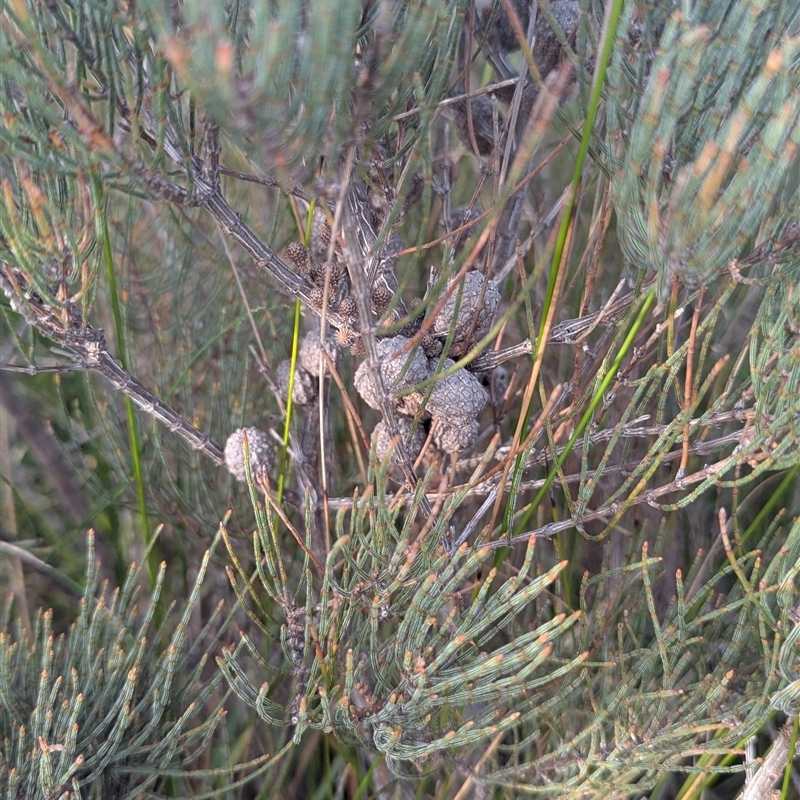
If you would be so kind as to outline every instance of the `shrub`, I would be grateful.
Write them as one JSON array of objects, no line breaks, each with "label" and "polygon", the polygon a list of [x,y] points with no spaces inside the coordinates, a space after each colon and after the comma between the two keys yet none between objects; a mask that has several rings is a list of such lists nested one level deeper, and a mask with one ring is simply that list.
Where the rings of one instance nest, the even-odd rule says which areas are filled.
[{"label": "shrub", "polygon": [[[14,428],[3,441],[4,546],[20,624],[4,637],[3,787],[95,797],[101,772],[105,796],[163,795],[362,796],[403,779],[430,798],[497,792],[566,797],[631,796],[691,796],[731,772],[730,796],[756,753],[763,752],[794,707],[800,448],[800,232],[797,157],[800,140],[800,4],[708,0],[681,7],[587,0],[469,4],[463,1],[250,3],[3,2],[1,285],[4,293],[4,370],[31,373],[28,385],[4,377],[4,409]],[[154,596],[165,590],[161,559],[180,565],[168,588],[188,609],[174,633],[164,610],[152,652],[126,632],[151,621],[127,599],[97,617],[92,552],[82,607],[36,575],[78,578],[75,542],[89,523],[95,526],[102,570],[133,595],[123,570],[134,559]],[[87,724],[76,701],[90,675],[77,667],[94,624],[97,638],[125,643],[95,656],[109,660]],[[209,651],[229,628],[239,639],[218,649],[214,677],[180,655],[189,614],[209,627]],[[222,517],[230,567],[212,560],[203,588],[191,582],[209,528]],[[224,722],[206,700],[222,675],[237,698]],[[232,596],[237,606],[220,631],[213,608]],[[215,728],[227,745],[196,756]],[[49,630],[78,625],[55,651]],[[28,601],[55,609],[27,623]],[[35,683],[27,647],[48,667]],[[154,517],[168,523],[159,538],[151,536]],[[190,756],[210,766],[180,772]]]}]

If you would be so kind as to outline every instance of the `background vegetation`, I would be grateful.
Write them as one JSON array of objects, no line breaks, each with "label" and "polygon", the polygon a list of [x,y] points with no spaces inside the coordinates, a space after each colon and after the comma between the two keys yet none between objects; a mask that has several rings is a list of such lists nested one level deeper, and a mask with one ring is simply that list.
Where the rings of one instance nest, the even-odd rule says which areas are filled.
[{"label": "background vegetation", "polygon": [[473,3],[463,0],[258,2],[2,0],[0,283],[2,287],[1,568],[4,589],[0,663],[0,790],[8,798],[237,797],[247,798],[734,797],[797,796],[800,515],[800,3],[720,0],[674,3],[576,1]]}]

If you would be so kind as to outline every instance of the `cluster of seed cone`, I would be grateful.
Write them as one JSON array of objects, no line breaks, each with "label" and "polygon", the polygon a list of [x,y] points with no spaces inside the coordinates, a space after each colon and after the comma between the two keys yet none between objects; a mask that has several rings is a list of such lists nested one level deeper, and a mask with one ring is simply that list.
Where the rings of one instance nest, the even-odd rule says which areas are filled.
[{"label": "cluster of seed cone", "polygon": [[[378,365],[375,371],[365,360],[355,373],[355,388],[370,407],[380,411],[383,398],[391,403],[410,458],[416,459],[429,435],[437,448],[444,453],[457,453],[474,445],[478,432],[478,418],[489,397],[479,378],[464,368],[456,368],[453,359],[464,356],[490,332],[500,300],[500,294],[495,284],[479,272],[473,271],[450,281],[443,293],[447,298],[435,317],[430,331],[416,346],[409,337],[414,333],[381,338],[377,342]],[[350,295],[346,272],[342,260],[315,264],[314,260],[330,242],[330,227],[323,221],[315,227],[316,251],[296,242],[287,247],[286,255],[313,286],[312,302],[316,296],[321,308],[325,291],[329,308],[352,320],[352,325],[339,330],[325,349],[334,364],[342,346],[350,346],[354,354],[363,354],[359,339],[355,298]],[[293,403],[307,406],[316,399],[321,347],[317,333],[311,332],[303,339],[292,383]],[[381,420],[373,432],[379,458],[383,461],[393,444],[385,422]],[[373,311],[381,315],[394,300],[390,292],[377,286],[370,300]],[[277,375],[279,387],[284,395],[288,394],[291,368],[290,361],[279,364]],[[380,375],[380,386],[375,379],[376,370]],[[444,344],[449,348],[442,359]]]},{"label": "cluster of seed cone", "polygon": [[[415,347],[411,339],[401,336],[382,338],[377,342],[378,366],[374,371],[367,362],[360,364],[355,375],[355,388],[370,407],[380,410],[382,396],[391,403],[410,458],[415,459],[421,451],[429,431],[437,448],[446,453],[456,453],[474,445],[478,432],[478,418],[489,397],[479,378],[464,368],[456,368],[452,358],[440,358],[442,340],[452,336],[449,353],[457,357],[467,352],[490,331],[500,298],[496,285],[478,272],[469,272],[459,281],[448,284],[449,297],[434,320],[432,335],[426,336],[421,345]],[[378,456],[383,461],[392,444],[385,422],[381,421],[373,432]],[[381,387],[375,377],[376,371],[380,376]]]}]

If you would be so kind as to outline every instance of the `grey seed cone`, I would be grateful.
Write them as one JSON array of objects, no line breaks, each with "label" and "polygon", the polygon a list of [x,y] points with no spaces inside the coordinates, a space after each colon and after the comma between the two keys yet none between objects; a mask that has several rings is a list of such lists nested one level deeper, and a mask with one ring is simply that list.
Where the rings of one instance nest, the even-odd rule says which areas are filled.
[{"label": "grey seed cone", "polygon": [[[299,355],[299,361],[304,370],[314,379],[319,378],[319,359],[321,347],[319,340],[319,331],[309,331],[303,338],[300,346]],[[337,365],[340,354],[340,351],[334,341],[329,338],[325,344],[325,350],[333,362]],[[323,357],[323,365],[325,365],[325,360]]]},{"label": "grey seed cone", "polygon": [[[314,383],[306,370],[297,365],[295,372],[292,397],[295,404],[300,405],[306,405],[312,402],[316,395],[316,388]],[[276,371],[276,375],[278,386],[284,398],[288,397],[291,363],[288,359],[280,363]]]},{"label": "grey seed cone", "polygon": [[[520,49],[519,39],[501,2],[492,17],[493,2],[478,0],[477,7],[480,18],[484,25],[492,21],[491,28],[488,33],[485,48],[486,54],[515,52]],[[535,41],[533,51],[534,59],[543,77],[557,66],[562,45],[543,12],[538,10],[534,29]],[[580,3],[576,0],[551,0],[548,4],[550,12],[564,34],[568,37],[580,18]],[[512,4],[520,23],[523,33],[527,33],[530,18],[531,0],[512,0]]]},{"label": "grey seed cone", "polygon": [[[443,308],[434,320],[433,331],[437,334],[445,336],[449,333],[452,325],[456,326],[454,341],[461,342],[470,334],[470,330],[475,326],[467,344],[470,346],[487,334],[491,328],[501,298],[500,293],[493,281],[487,280],[482,273],[475,271],[467,272],[463,279],[463,289],[455,288]],[[447,286],[448,291],[455,281],[451,281]],[[484,283],[487,287],[483,291]]]},{"label": "grey seed cone", "polygon": [[[485,406],[488,399],[488,394],[476,377],[462,367],[450,375],[437,381],[428,401],[427,410],[435,417],[463,422],[470,421],[476,418]],[[455,362],[450,359],[445,359],[442,371],[452,368]]]},{"label": "grey seed cone", "polygon": [[433,440],[437,447],[445,453],[456,453],[471,447],[476,441],[479,428],[477,420],[465,423],[454,421],[445,417],[433,417]]},{"label": "grey seed cone", "polygon": [[269,436],[264,432],[254,427],[237,429],[227,440],[224,451],[226,467],[240,481],[246,481],[246,464],[244,455],[243,432],[247,434],[250,463],[252,476],[254,479],[267,475],[273,464],[273,455],[271,442]]},{"label": "grey seed cone", "polygon": [[[391,395],[402,389],[414,386],[429,377],[428,361],[420,348],[408,353],[400,353],[402,349],[410,340],[402,336],[395,336],[379,340],[377,346],[382,381],[387,392]],[[365,361],[358,368],[355,375],[355,385],[358,392],[368,405],[376,410],[380,408],[379,394],[368,365]]]},{"label": "grey seed cone", "polygon": [[[403,438],[409,458],[413,461],[419,456],[426,439],[426,435],[422,424],[417,424],[414,428],[413,436],[411,433],[413,424],[411,419],[404,417],[398,417],[397,422],[400,434]],[[382,419],[376,426],[373,432],[373,437],[376,444],[376,455],[381,462],[385,461],[393,440]],[[397,452],[396,447],[392,453],[390,465],[394,466],[398,464]]]}]

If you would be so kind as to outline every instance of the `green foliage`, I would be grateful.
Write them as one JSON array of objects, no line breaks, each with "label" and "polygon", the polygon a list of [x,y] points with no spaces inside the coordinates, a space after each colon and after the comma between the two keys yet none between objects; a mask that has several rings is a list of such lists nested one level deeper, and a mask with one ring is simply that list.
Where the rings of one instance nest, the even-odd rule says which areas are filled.
[{"label": "green foliage", "polygon": [[796,268],[776,269],[758,312],[754,334],[750,346],[750,366],[756,403],[756,430],[769,444],[775,465],[779,468],[788,468],[798,463],[797,456],[800,446],[800,320],[800,271]]},{"label": "green foliage", "polygon": [[[704,283],[721,273],[752,239],[771,240],[785,223],[785,209],[800,205],[800,195],[787,179],[800,149],[800,38],[789,35],[795,22],[787,4],[707,2],[685,14],[674,12],[661,35],[644,97],[632,104],[635,109],[622,158],[614,157],[614,205],[620,221],[620,242],[626,256],[638,267],[657,270],[662,295],[676,274],[694,283]],[[615,82],[624,81],[622,63]],[[609,152],[616,151],[616,141],[608,142]],[[612,127],[608,133],[616,138],[617,129]],[[651,55],[643,49],[639,60]]]},{"label": "green foliage", "polygon": [[[235,550],[230,552],[240,574],[230,579],[253,621],[271,638],[265,596],[284,608],[286,618],[280,630],[284,661],[267,666],[257,642],[247,635],[239,654],[228,649],[219,663],[232,688],[270,726],[293,726],[295,744],[308,728],[318,728],[383,755],[394,770],[411,778],[437,766],[462,764],[471,748],[497,735],[501,765],[483,773],[481,779],[511,788],[538,790],[537,796],[580,797],[591,789],[598,796],[641,792],[656,784],[666,770],[686,768],[686,759],[713,757],[735,750],[796,693],[796,686],[775,692],[795,671],[791,665],[797,636],[796,588],[800,573],[800,522],[775,519],[761,542],[770,557],[763,562],[753,553],[738,553],[724,533],[725,551],[717,568],[699,555],[685,579],[677,572],[675,593],[667,607],[659,610],[660,557],[651,558],[644,543],[640,562],[629,556],[626,566],[583,578],[579,613],[555,613],[558,604],[542,595],[566,565],[562,563],[537,576],[530,575],[536,540],[531,537],[523,563],[512,577],[498,582],[497,568],[486,570],[486,560],[495,551],[485,542],[450,554],[437,545],[437,527],[445,531],[461,498],[454,498],[422,540],[413,538],[408,516],[404,524],[384,496],[357,498],[337,519],[338,536],[323,576],[317,576],[307,559],[302,586],[288,585],[279,543],[280,519],[256,502],[258,529],[253,538],[261,592],[243,571]],[[258,665],[257,678],[239,662],[248,651]],[[293,604],[299,590],[306,593],[306,608]]]},{"label": "green foliage", "polygon": [[[394,115],[404,110],[409,100],[432,108],[445,96],[465,3],[423,0],[400,4],[365,4],[360,0],[347,0],[336,3],[281,3],[237,2],[228,6],[191,1],[182,5],[178,14],[167,14],[159,1],[145,4],[141,12],[151,23],[152,37],[163,43],[165,55],[179,82],[201,101],[205,112],[224,128],[249,159],[261,163],[264,173],[293,184],[309,182],[321,157],[334,167],[354,138],[354,119],[368,127],[358,143],[367,145],[384,137]],[[358,47],[357,69],[353,70],[353,43]]]},{"label": "green foliage", "polygon": [[[489,548],[471,549],[465,544],[452,554],[437,544],[459,506],[459,497],[448,503],[423,540],[414,537],[413,504],[403,526],[398,526],[399,506],[389,513],[384,496],[356,499],[349,511],[351,532],[345,535],[346,513],[339,513],[337,544],[331,549],[323,579],[308,587],[306,608],[286,607],[301,587],[287,585],[277,534],[278,519],[256,506],[259,528],[254,540],[256,561],[267,567],[259,573],[261,585],[273,602],[284,607],[288,618],[282,637],[286,657],[294,664],[295,693],[289,708],[270,700],[268,684],[259,689],[228,650],[221,665],[233,689],[271,725],[294,724],[296,742],[309,726],[334,733],[349,745],[360,744],[383,755],[394,769],[405,772],[404,761],[422,765],[473,746],[514,725],[523,713],[530,713],[532,693],[541,702],[541,690],[573,670],[583,659],[580,653],[559,666],[548,660],[554,644],[574,626],[579,614],[552,614],[524,634],[507,638],[515,616],[534,603],[565,565],[557,565],[539,577],[530,576],[535,540],[531,539],[522,568],[514,577],[495,587],[497,569],[485,569],[492,552]],[[464,600],[464,587],[474,583],[481,568],[486,571],[473,601]],[[257,609],[265,606],[241,569],[239,575]],[[255,655],[259,649],[246,637],[247,648]],[[309,605],[312,598],[319,597],[319,613]],[[309,567],[304,581],[313,578]]]},{"label": "green foliage", "polygon": [[796,718],[800,699],[800,672],[797,668],[798,660],[797,654],[800,637],[800,623],[795,612],[792,619],[794,624],[792,629],[781,646],[779,654],[779,665],[783,676],[787,683],[785,687],[773,695],[771,702],[772,706]]},{"label": "green foliage", "polygon": [[6,798],[134,798],[158,786],[163,789],[173,777],[187,774],[187,769],[208,747],[225,713],[218,690],[219,675],[209,675],[205,666],[217,643],[220,629],[217,613],[209,620],[210,624],[189,642],[187,635],[208,563],[207,553],[188,601],[172,632],[163,625],[154,625],[164,579],[163,563],[146,611],[137,610],[141,567],[133,565],[125,585],[109,596],[107,586],[99,587],[91,534],[88,541],[86,582],[79,615],[65,634],[55,634],[52,611],[39,611],[34,630],[28,635],[19,620],[13,631],[4,623],[0,643],[0,788]]}]

